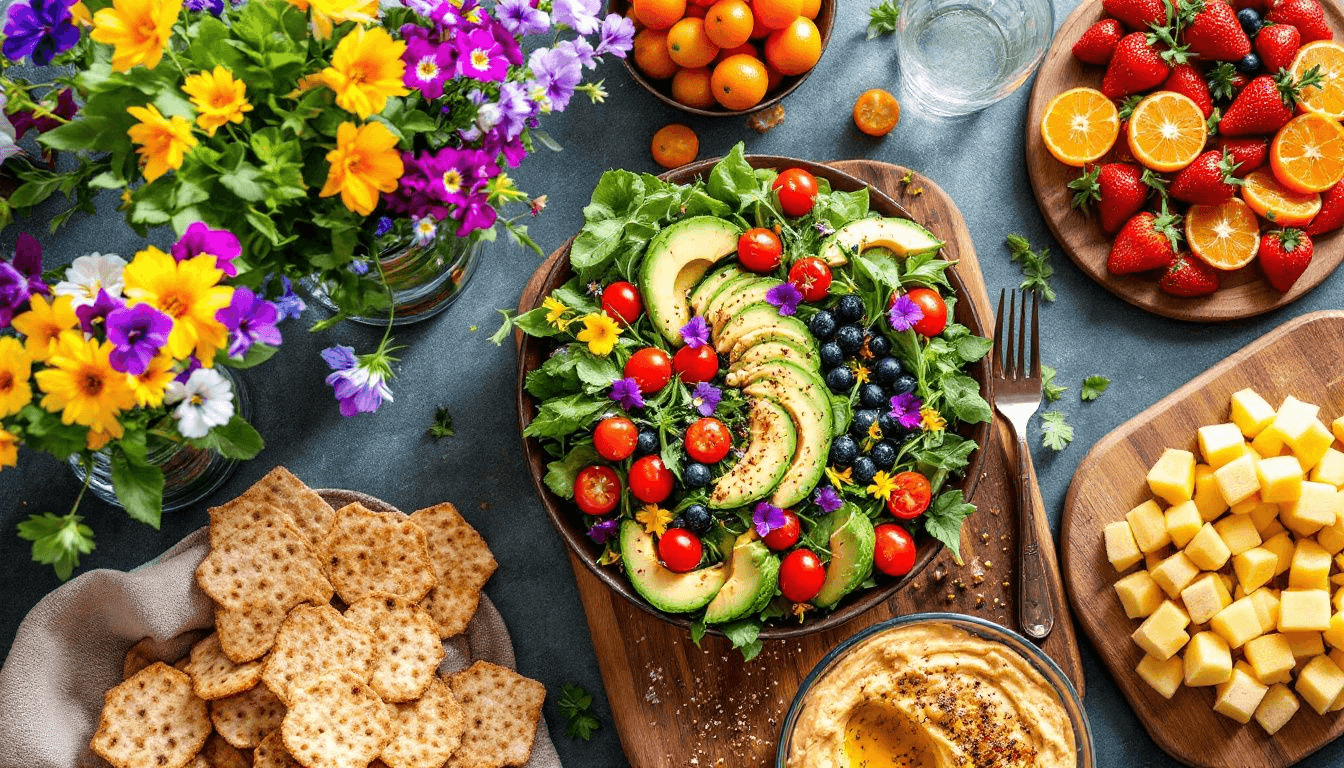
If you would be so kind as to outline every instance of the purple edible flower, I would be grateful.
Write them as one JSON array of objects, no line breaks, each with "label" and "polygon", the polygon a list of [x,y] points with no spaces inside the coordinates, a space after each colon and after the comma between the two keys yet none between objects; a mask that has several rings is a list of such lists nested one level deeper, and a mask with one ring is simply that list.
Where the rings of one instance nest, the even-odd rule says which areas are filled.
[{"label": "purple edible flower", "polygon": [[215,16],[221,15],[224,8],[223,0],[185,0],[184,4],[184,8],[190,11],[199,12],[208,12]]},{"label": "purple edible flower", "polygon": [[394,224],[393,220],[389,217],[383,216],[378,219],[374,234],[376,238],[380,238],[384,236],[393,228]]},{"label": "purple edible flower", "polygon": [[384,356],[378,353],[357,358],[352,347],[337,345],[321,351],[322,357],[333,371],[324,381],[333,388],[343,417],[350,417],[360,413],[370,413],[376,411],[384,401],[392,402],[392,394],[386,383],[389,373],[385,361],[373,360]]},{"label": "purple edible flower", "polygon": [[115,346],[108,357],[112,369],[135,376],[142,375],[166,343],[173,326],[173,319],[147,304],[139,304],[133,307],[122,307],[112,310],[107,316],[105,321],[108,341]]},{"label": "purple edible flower", "polygon": [[833,234],[835,230],[827,221],[818,219],[813,225],[815,230],[820,234],[825,236]]},{"label": "purple edible flower", "polygon": [[500,111],[500,122],[498,127],[504,131],[504,139],[510,141],[518,138],[526,126],[527,120],[537,115],[538,107],[528,96],[524,84],[513,82],[506,82],[500,86],[498,106]]},{"label": "purple edible flower", "polygon": [[701,416],[708,417],[715,413],[722,396],[722,391],[708,382],[699,382],[692,393],[692,400]]},{"label": "purple edible flower", "polygon": [[921,416],[922,400],[912,393],[904,393],[892,397],[890,401],[891,407],[889,415],[897,419],[901,426],[907,429],[915,429],[921,425]]},{"label": "purple edible flower", "polygon": [[693,349],[707,345],[709,340],[709,327],[702,316],[695,316],[681,328],[680,333],[686,346]]},{"label": "purple edible flower", "polygon": [[179,262],[193,258],[202,254],[208,254],[216,257],[216,267],[229,276],[236,276],[237,270],[231,261],[241,255],[241,245],[238,239],[233,233],[226,230],[215,230],[200,222],[194,222],[187,229],[183,235],[171,248],[171,253],[175,260]]},{"label": "purple edible flower", "polygon": [[565,49],[576,57],[584,68],[595,69],[598,63],[593,47],[585,38],[577,38],[572,40],[565,40],[558,43],[556,47]]},{"label": "purple edible flower", "polygon": [[801,291],[790,282],[784,282],[770,289],[766,295],[766,302],[778,308],[778,314],[782,316],[789,316],[794,315],[803,298]]},{"label": "purple edible flower", "polygon": [[277,347],[283,339],[276,326],[279,316],[278,307],[242,286],[235,288],[230,305],[217,311],[216,319],[230,331],[229,357],[243,357],[257,342]]},{"label": "purple edible flower", "polygon": [[760,502],[755,506],[752,518],[755,530],[759,536],[764,537],[787,524],[787,518],[782,509],[766,502]]},{"label": "purple edible flower", "polygon": [[349,271],[356,275],[361,276],[367,275],[370,269],[368,260],[356,259],[346,264]]},{"label": "purple edible flower", "polygon": [[552,111],[564,111],[582,79],[582,63],[576,54],[567,48],[557,47],[549,49],[543,48],[532,51],[528,64],[547,103]]},{"label": "purple edible flower", "polygon": [[828,513],[836,511],[841,507],[843,503],[835,489],[831,487],[825,487],[817,490],[814,496],[814,502],[819,508]]},{"label": "purple edible flower", "polygon": [[612,12],[603,19],[599,32],[599,42],[596,48],[596,54],[603,55],[610,53],[618,58],[626,58],[627,53],[632,49],[635,32],[633,21]]},{"label": "purple edible flower", "polygon": [[612,385],[612,390],[609,395],[610,399],[617,402],[624,409],[628,411],[634,408],[641,408],[646,405],[637,382],[632,378],[627,377],[615,380]]},{"label": "purple edible flower", "polygon": [[83,304],[75,307],[75,312],[80,322],[81,328],[86,333],[95,334],[99,323],[105,324],[108,316],[111,312],[125,306],[122,300],[112,296],[104,288],[100,290],[93,304]]},{"label": "purple edible flower", "polygon": [[29,130],[35,130],[39,133],[44,133],[60,126],[62,122],[58,118],[69,120],[77,113],[78,107],[75,101],[72,88],[65,88],[58,94],[56,107],[50,111],[57,117],[46,116],[38,117],[30,110],[20,111],[10,117],[17,138],[22,138]]},{"label": "purple edible flower", "polygon": [[12,263],[0,261],[0,328],[7,327],[16,313],[25,305],[33,294],[49,295],[50,291],[41,278],[42,270],[41,260],[42,249],[37,240],[28,233],[19,233]]},{"label": "purple edible flower", "polygon": [[547,32],[550,28],[550,19],[547,13],[533,6],[530,0],[500,0],[496,6],[496,13],[499,23],[512,34],[520,36],[538,35]]},{"label": "purple edible flower", "polygon": [[48,66],[55,56],[73,47],[80,40],[80,33],[73,23],[70,8],[72,0],[28,0],[28,2],[16,2],[9,6],[4,31],[4,41],[0,48],[7,59],[14,63],[29,56],[37,66]]},{"label": "purple edible flower", "polygon": [[617,532],[619,525],[619,520],[615,518],[600,521],[591,526],[587,532],[588,537],[598,544],[605,544]]},{"label": "purple edible flower", "polygon": [[601,11],[601,0],[555,0],[553,4],[553,13],[556,22],[569,26],[580,35],[589,35],[598,31],[600,24],[597,14]]},{"label": "purple edible flower", "polygon": [[494,82],[503,81],[507,74],[509,62],[504,49],[488,29],[475,29],[468,33],[460,36],[457,43],[457,71],[458,75],[481,81]]},{"label": "purple edible flower", "polygon": [[902,295],[896,299],[889,312],[889,322],[893,330],[900,332],[909,330],[925,317],[921,308],[907,295]]},{"label": "purple edible flower", "polygon": [[403,82],[409,88],[417,88],[425,98],[431,100],[443,97],[445,83],[451,74],[454,61],[452,47],[446,43],[435,43],[423,38],[413,38],[407,41],[407,48],[402,58],[405,64]]},{"label": "purple edible flower", "polygon": [[306,308],[305,302],[293,290],[289,277],[281,276],[282,293],[275,302],[277,307],[280,319],[297,319]]}]

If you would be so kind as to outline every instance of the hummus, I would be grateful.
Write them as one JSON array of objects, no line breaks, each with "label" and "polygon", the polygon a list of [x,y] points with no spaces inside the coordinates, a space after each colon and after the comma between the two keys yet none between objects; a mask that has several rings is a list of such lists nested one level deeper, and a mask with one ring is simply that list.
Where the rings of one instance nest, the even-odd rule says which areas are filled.
[{"label": "hummus", "polygon": [[1075,768],[1078,759],[1073,728],[1067,712],[1048,681],[1013,649],[944,623],[915,624],[880,633],[858,644],[834,664],[809,690],[794,728],[787,763],[790,768]]}]

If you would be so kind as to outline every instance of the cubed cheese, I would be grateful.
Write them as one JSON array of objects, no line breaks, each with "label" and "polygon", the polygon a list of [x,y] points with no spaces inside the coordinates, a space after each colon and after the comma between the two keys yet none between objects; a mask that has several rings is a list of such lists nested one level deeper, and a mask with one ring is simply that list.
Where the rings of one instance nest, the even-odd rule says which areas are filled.
[{"label": "cubed cheese", "polygon": [[1337,518],[1336,497],[1339,492],[1332,485],[1310,481],[1299,482],[1298,498],[1282,505],[1281,521],[1291,530],[1301,536],[1309,536],[1323,528],[1334,524]]},{"label": "cubed cheese", "polygon": [[1258,478],[1258,488],[1262,501],[1273,503],[1295,502],[1301,494],[1304,472],[1297,458],[1293,456],[1276,456],[1260,460],[1255,464]]},{"label": "cubed cheese", "polygon": [[1332,607],[1336,613],[1344,613],[1344,586],[1342,586],[1336,590],[1332,598]]},{"label": "cubed cheese", "polygon": [[1233,557],[1233,566],[1240,586],[1248,593],[1252,593],[1272,580],[1275,575],[1278,559],[1276,554],[1262,546],[1253,548]]},{"label": "cubed cheese", "polygon": [[1277,733],[1296,713],[1300,706],[1298,699],[1286,685],[1276,684],[1270,687],[1254,715],[1256,722],[1270,735]]},{"label": "cubed cheese", "polygon": [[1186,501],[1168,508],[1165,513],[1165,523],[1168,534],[1175,546],[1179,548],[1186,545],[1204,523],[1203,519],[1194,501]]},{"label": "cubed cheese", "polygon": [[1173,602],[1168,600],[1162,603],[1132,634],[1132,638],[1144,651],[1160,660],[1171,659],[1190,639],[1186,629],[1189,624],[1189,616]]},{"label": "cubed cheese", "polygon": [[1248,723],[1268,691],[1268,687],[1242,668],[1235,667],[1228,681],[1217,685],[1214,710],[1242,724]]},{"label": "cubed cheese", "polygon": [[1228,606],[1232,601],[1224,583],[1217,575],[1210,573],[1195,579],[1180,592],[1180,597],[1192,622],[1196,624],[1203,624],[1208,622],[1219,612]]},{"label": "cubed cheese", "polygon": [[1215,469],[1247,453],[1246,441],[1238,426],[1233,423],[1203,426],[1197,430],[1198,445],[1204,461]]},{"label": "cubed cheese", "polygon": [[1126,570],[1144,558],[1136,542],[1129,523],[1124,520],[1107,524],[1104,529],[1104,538],[1107,558],[1117,571],[1122,571]]},{"label": "cubed cheese", "polygon": [[1325,653],[1325,647],[1322,632],[1288,632],[1282,633],[1288,642],[1295,659],[1300,662]]},{"label": "cubed cheese", "polygon": [[1311,423],[1317,420],[1320,410],[1319,406],[1299,400],[1290,394],[1284,400],[1277,411],[1271,426],[1283,435],[1286,441],[1294,439],[1308,431]]},{"label": "cubed cheese", "polygon": [[1260,616],[1256,609],[1254,598],[1247,596],[1232,603],[1214,616],[1210,622],[1211,629],[1225,639],[1232,648],[1240,648],[1248,641],[1264,633]]},{"label": "cubed cheese", "polygon": [[[1250,518],[1262,540],[1267,538],[1266,532],[1274,529],[1278,522],[1278,516],[1281,508],[1276,504],[1261,502],[1258,498],[1244,511]],[[1277,530],[1282,530],[1281,525]]]},{"label": "cubed cheese", "polygon": [[1327,656],[1322,655],[1309,660],[1298,674],[1295,689],[1305,702],[1320,714],[1324,714],[1333,704],[1336,699],[1344,689],[1344,671]]},{"label": "cubed cheese", "polygon": [[1200,569],[1186,556],[1184,552],[1178,551],[1154,568],[1150,570],[1150,574],[1153,579],[1171,599],[1175,599],[1179,597],[1182,590],[1199,575]]},{"label": "cubed cheese", "polygon": [[1184,551],[1191,561],[1202,570],[1217,570],[1223,567],[1231,556],[1230,550],[1211,523],[1205,523],[1187,545]]},{"label": "cubed cheese", "polygon": [[1154,500],[1149,500],[1128,511],[1126,517],[1140,551],[1148,553],[1159,549],[1172,542],[1165,526],[1165,516],[1160,506]]},{"label": "cubed cheese", "polygon": [[1225,512],[1228,508],[1217,482],[1213,468],[1206,465],[1197,465],[1196,469],[1194,502],[1200,513],[1202,519],[1206,522],[1214,521]]},{"label": "cubed cheese", "polygon": [[1305,539],[1298,542],[1290,567],[1289,578],[1289,588],[1296,589],[1329,590],[1329,574],[1332,562],[1330,554],[1312,539]]},{"label": "cubed cheese", "polygon": [[1336,513],[1334,523],[1323,528],[1316,533],[1317,543],[1330,554],[1334,555],[1344,551],[1344,516]]},{"label": "cubed cheese", "polygon": [[1196,463],[1193,453],[1184,450],[1168,448],[1164,452],[1147,475],[1148,484],[1154,495],[1174,505],[1193,498],[1194,486],[1194,471]]},{"label": "cubed cheese", "polygon": [[1250,594],[1253,603],[1263,632],[1269,632],[1277,628],[1280,604],[1278,591],[1263,587]]},{"label": "cubed cheese", "polygon": [[1153,613],[1165,598],[1162,590],[1147,571],[1139,571],[1119,579],[1114,585],[1121,603],[1128,617],[1134,619],[1147,617]]},{"label": "cubed cheese", "polygon": [[1295,551],[1295,545],[1291,536],[1286,531],[1268,538],[1262,543],[1263,547],[1275,553],[1278,559],[1275,571],[1276,576],[1287,571],[1291,564],[1291,559]]},{"label": "cubed cheese", "polygon": [[1231,399],[1231,418],[1241,431],[1245,438],[1252,439],[1273,421],[1275,414],[1274,408],[1261,396],[1252,389],[1247,388],[1234,393]]},{"label": "cubed cheese", "polygon": [[1310,472],[1310,479],[1317,482],[1327,483],[1339,488],[1344,487],[1344,453],[1330,447],[1322,458]]},{"label": "cubed cheese", "polygon": [[1344,649],[1344,613],[1337,612],[1331,616],[1329,628],[1322,633],[1322,639],[1332,647],[1338,649]]},{"label": "cubed cheese", "polygon": [[1337,441],[1344,445],[1344,416],[1341,416],[1332,423],[1332,431]]},{"label": "cubed cheese", "polygon": [[1286,448],[1285,440],[1282,434],[1271,424],[1262,431],[1251,443],[1253,451],[1262,458],[1269,458],[1281,455]]},{"label": "cubed cheese", "polygon": [[1266,684],[1272,684],[1278,682],[1287,682],[1296,663],[1291,647],[1286,638],[1278,633],[1270,633],[1253,639],[1247,642],[1243,650],[1246,659],[1253,669],[1257,679]]},{"label": "cubed cheese", "polygon": [[1139,676],[1165,698],[1170,699],[1178,689],[1184,679],[1184,662],[1179,656],[1164,660],[1145,654],[1136,669]]},{"label": "cubed cheese", "polygon": [[1246,454],[1214,470],[1214,476],[1217,487],[1225,503],[1230,506],[1248,499],[1261,490],[1256,457]]},{"label": "cubed cheese", "polygon": [[1232,661],[1231,652],[1227,642],[1216,633],[1207,631],[1198,633],[1190,639],[1183,654],[1184,668],[1184,684],[1193,687],[1217,685],[1230,679],[1232,672]]},{"label": "cubed cheese", "polygon": [[1330,597],[1328,591],[1315,589],[1300,590],[1288,589],[1280,593],[1280,609],[1278,626],[1279,632],[1322,632],[1329,628],[1331,614]]},{"label": "cubed cheese", "polygon": [[1305,432],[1300,435],[1286,437],[1286,442],[1305,470],[1310,470],[1317,466],[1326,454],[1335,439],[1328,428],[1318,420],[1313,419]]},{"label": "cubed cheese", "polygon": [[1261,538],[1253,521],[1249,515],[1232,515],[1223,518],[1213,524],[1216,531],[1233,556],[1240,553],[1261,545]]}]

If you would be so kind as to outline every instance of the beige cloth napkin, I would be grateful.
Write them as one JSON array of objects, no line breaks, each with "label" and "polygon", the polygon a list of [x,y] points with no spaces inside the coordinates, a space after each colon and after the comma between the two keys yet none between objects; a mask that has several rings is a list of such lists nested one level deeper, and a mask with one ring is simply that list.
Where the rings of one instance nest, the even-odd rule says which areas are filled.
[{"label": "beige cloth napkin", "polygon": [[[185,653],[192,638],[177,638],[183,632],[212,625],[211,601],[195,584],[194,573],[208,551],[208,530],[202,527],[153,562],[130,572],[101,569],[87,572],[44,597],[24,619],[0,674],[0,768],[90,768],[107,765],[87,747],[99,720],[104,692],[121,681],[123,658],[132,644],[149,635],[162,643],[164,654],[174,657]],[[447,652],[440,671],[448,675],[479,659],[515,669],[511,638],[501,616],[485,595],[465,634],[444,642]],[[527,768],[562,768],[542,718]],[[390,510],[391,506],[359,493],[318,491],[337,507],[357,500],[373,509]]]}]

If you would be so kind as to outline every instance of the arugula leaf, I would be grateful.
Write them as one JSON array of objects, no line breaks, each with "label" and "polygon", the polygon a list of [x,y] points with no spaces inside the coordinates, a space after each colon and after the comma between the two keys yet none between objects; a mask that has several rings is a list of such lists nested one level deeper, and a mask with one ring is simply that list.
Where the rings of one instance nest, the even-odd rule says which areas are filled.
[{"label": "arugula leaf", "polygon": [[1098,375],[1093,375],[1084,379],[1080,394],[1082,401],[1094,401],[1100,397],[1108,388],[1111,382],[1108,378]]},{"label": "arugula leaf", "polygon": [[428,435],[435,440],[455,435],[455,431],[451,414],[446,407],[440,407],[436,409],[433,421],[427,431]]},{"label": "arugula leaf", "polygon": [[1046,447],[1056,451],[1062,451],[1074,440],[1074,429],[1067,421],[1066,415],[1059,411],[1050,411],[1043,414],[1041,421],[1042,444]]},{"label": "arugula leaf", "polygon": [[62,581],[68,580],[79,561],[80,555],[92,552],[95,547],[92,530],[81,522],[83,518],[72,511],[69,515],[57,516],[51,513],[33,515],[18,524],[18,535],[21,539],[32,542],[32,558],[35,562],[52,565],[57,577]]},{"label": "arugula leaf", "polygon": [[967,502],[961,490],[953,490],[940,494],[924,516],[925,529],[931,536],[945,545],[952,552],[957,565],[963,564],[959,549],[961,528],[964,520],[977,511],[975,506]]},{"label": "arugula leaf", "polygon": [[587,741],[600,726],[600,722],[590,711],[593,699],[583,688],[573,684],[564,684],[557,702],[557,707],[567,720],[566,736],[572,739],[576,738]]},{"label": "arugula leaf", "polygon": [[622,377],[622,370],[611,356],[598,357],[576,345],[570,349],[570,356],[575,358],[575,370],[579,379],[585,386],[585,390],[591,394],[611,386],[614,381]]},{"label": "arugula leaf", "polygon": [[585,279],[600,275],[617,253],[617,249],[624,243],[629,227],[642,225],[645,238],[652,235],[650,223],[640,219],[640,208],[645,198],[645,182],[638,174],[624,170],[612,170],[604,173],[594,191],[589,205],[584,208],[585,223],[571,248],[570,257],[574,269]]},{"label": "arugula leaf", "polygon": [[1055,379],[1057,375],[1057,371],[1052,367],[1045,365],[1041,365],[1043,394],[1048,402],[1054,402],[1060,399],[1068,387],[1062,386],[1055,384]]},{"label": "arugula leaf", "polygon": [[580,384],[577,369],[578,355],[572,355],[566,347],[547,359],[543,365],[529,372],[525,380],[525,389],[536,398],[543,401],[578,391]]},{"label": "arugula leaf", "polygon": [[923,253],[912,255],[906,259],[903,266],[904,272],[902,279],[903,285],[918,285],[932,288],[941,287],[946,289],[946,293],[950,294],[952,290],[951,284],[946,276],[946,272],[954,263],[941,257],[937,251]]},{"label": "arugula leaf", "polygon": [[590,424],[612,404],[605,398],[599,399],[580,393],[565,397],[555,398],[542,403],[536,416],[524,431],[524,437],[553,438],[562,438]]},{"label": "arugula leaf", "polygon": [[870,8],[868,12],[870,20],[867,30],[867,39],[871,40],[878,36],[894,33],[901,9],[896,5],[896,0],[885,0],[880,4]]},{"label": "arugula leaf", "polygon": [[692,640],[698,647],[706,632],[707,628],[706,624],[702,618],[693,621],[690,628],[690,635]]},{"label": "arugula leaf", "polygon": [[752,617],[722,625],[720,628],[735,648],[740,650],[744,661],[750,661],[758,655],[763,648],[763,644],[758,636],[762,626],[761,619]]},{"label": "arugula leaf", "polygon": [[1050,262],[1049,248],[1043,248],[1038,251],[1033,251],[1029,242],[1022,236],[1015,234],[1009,234],[1005,242],[1011,253],[1011,260],[1019,264],[1024,278],[1020,285],[1021,289],[1038,292],[1046,301],[1054,301],[1057,295],[1049,282],[1055,271]]}]

